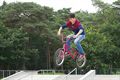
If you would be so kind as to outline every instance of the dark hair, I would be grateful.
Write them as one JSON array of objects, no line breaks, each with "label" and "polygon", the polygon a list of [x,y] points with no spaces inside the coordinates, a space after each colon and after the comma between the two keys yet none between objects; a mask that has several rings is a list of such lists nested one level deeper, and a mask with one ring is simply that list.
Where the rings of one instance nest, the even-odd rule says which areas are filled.
[{"label": "dark hair", "polygon": [[75,14],[74,13],[70,13],[69,16],[69,18],[75,18]]}]

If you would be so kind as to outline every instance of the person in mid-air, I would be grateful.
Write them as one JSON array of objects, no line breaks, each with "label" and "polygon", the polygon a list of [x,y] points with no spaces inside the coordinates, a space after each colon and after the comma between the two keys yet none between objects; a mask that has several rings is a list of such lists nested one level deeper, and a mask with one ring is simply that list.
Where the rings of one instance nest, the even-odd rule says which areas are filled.
[{"label": "person in mid-air", "polygon": [[84,38],[85,40],[85,33],[84,29],[81,24],[79,20],[75,18],[75,14],[74,13],[70,13],[69,16],[69,20],[59,28],[58,33],[59,37],[61,34],[62,29],[67,28],[68,28],[74,32],[74,34],[69,35],[66,37],[70,39],[67,39],[66,44],[67,42],[68,49],[68,53],[70,50],[70,44],[71,40],[75,39],[74,40],[74,43],[77,47],[77,49],[80,55],[80,57],[82,57],[86,54],[85,53],[80,43]]}]

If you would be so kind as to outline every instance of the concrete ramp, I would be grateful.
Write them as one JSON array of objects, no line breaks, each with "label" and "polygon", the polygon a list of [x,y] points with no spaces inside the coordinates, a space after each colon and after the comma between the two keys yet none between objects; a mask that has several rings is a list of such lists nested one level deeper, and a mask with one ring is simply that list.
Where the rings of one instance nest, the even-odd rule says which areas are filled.
[{"label": "concrete ramp", "polygon": [[90,70],[90,71],[80,78],[79,80],[95,80],[95,70]]},{"label": "concrete ramp", "polygon": [[1,79],[2,80],[21,80],[26,77],[32,75],[37,75],[37,72],[35,71],[21,71],[19,72],[18,72],[5,78]]}]

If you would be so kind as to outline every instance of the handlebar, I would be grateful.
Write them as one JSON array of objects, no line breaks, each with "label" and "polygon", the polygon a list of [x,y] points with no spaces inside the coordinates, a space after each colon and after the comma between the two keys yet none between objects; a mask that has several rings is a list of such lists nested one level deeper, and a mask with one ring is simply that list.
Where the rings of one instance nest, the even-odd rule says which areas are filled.
[{"label": "handlebar", "polygon": [[62,42],[63,43],[65,43],[67,39],[73,39],[73,37],[67,38],[67,36],[66,36],[62,33],[61,32],[60,39]]}]

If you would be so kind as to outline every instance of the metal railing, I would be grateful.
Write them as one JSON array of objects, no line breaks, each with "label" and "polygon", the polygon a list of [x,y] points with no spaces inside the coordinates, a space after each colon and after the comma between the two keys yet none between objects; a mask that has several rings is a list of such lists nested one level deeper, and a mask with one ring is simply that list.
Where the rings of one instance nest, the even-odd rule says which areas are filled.
[{"label": "metal railing", "polygon": [[4,78],[11,75],[20,71],[21,70],[0,70],[0,79]]},{"label": "metal railing", "polygon": [[75,75],[77,75],[77,68],[75,68],[65,76],[65,80],[68,80],[68,78],[70,75],[71,74],[75,71]]}]

